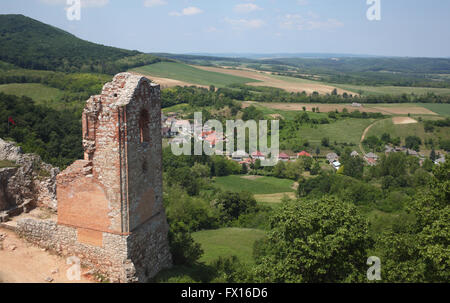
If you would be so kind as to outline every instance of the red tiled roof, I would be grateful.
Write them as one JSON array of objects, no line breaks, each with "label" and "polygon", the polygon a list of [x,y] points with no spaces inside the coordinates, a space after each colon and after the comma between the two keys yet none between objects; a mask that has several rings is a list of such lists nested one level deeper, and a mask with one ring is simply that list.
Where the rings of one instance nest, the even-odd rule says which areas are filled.
[{"label": "red tiled roof", "polygon": [[280,153],[279,156],[279,158],[285,158],[289,159],[290,157],[290,156],[284,153]]},{"label": "red tiled roof", "polygon": [[255,152],[254,152],[250,155],[253,157],[264,157],[265,155],[259,151]]},{"label": "red tiled roof", "polygon": [[304,157],[302,156],[307,157],[311,157],[311,154],[307,153],[309,152],[303,151],[297,154],[299,157]]}]

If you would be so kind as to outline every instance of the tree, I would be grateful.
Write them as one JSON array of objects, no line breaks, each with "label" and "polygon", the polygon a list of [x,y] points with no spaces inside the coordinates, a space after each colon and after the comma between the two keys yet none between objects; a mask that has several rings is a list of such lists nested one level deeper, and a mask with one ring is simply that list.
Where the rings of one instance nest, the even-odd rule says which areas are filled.
[{"label": "tree", "polygon": [[420,149],[420,145],[422,144],[422,140],[419,137],[415,136],[408,136],[405,140],[405,144],[407,148],[412,149],[416,151],[419,151]]},{"label": "tree", "polygon": [[256,205],[256,201],[253,196],[253,195],[247,192],[236,193],[230,192],[225,192],[220,194],[215,203],[215,207],[220,211],[220,215],[223,222],[228,222],[233,220],[238,219],[241,214],[249,213],[250,211],[255,209]]},{"label": "tree", "polygon": [[329,138],[325,137],[323,138],[322,138],[321,142],[322,146],[327,147],[329,147]]},{"label": "tree", "polygon": [[286,166],[284,162],[283,161],[279,161],[275,166],[274,170],[273,175],[278,178],[283,178],[285,175],[285,170]]},{"label": "tree", "polygon": [[256,257],[255,279],[259,282],[292,283],[361,282],[365,279],[367,255],[367,250],[373,245],[369,235],[369,223],[359,212],[355,206],[332,197],[326,197],[318,201],[310,200],[285,203],[270,220],[271,230],[266,239],[259,249],[259,253]]},{"label": "tree", "polygon": [[344,168],[343,170],[343,174],[352,177],[357,178],[359,179],[363,177],[364,165],[364,160],[360,157],[358,156],[354,157],[350,156],[342,163]]},{"label": "tree", "polygon": [[202,256],[203,252],[201,248],[200,244],[196,243],[189,232],[186,229],[183,224],[179,223],[175,223],[170,226],[168,235],[170,250],[172,257],[172,259],[175,265],[185,265],[192,266]]},{"label": "tree", "polygon": [[436,159],[436,153],[434,147],[431,151],[430,155],[430,159],[433,161],[437,160]]},{"label": "tree", "polygon": [[362,142],[365,144],[372,150],[375,150],[377,146],[379,146],[381,142],[378,138],[379,137],[373,136],[371,136],[367,138]]},{"label": "tree", "polygon": [[241,173],[245,175],[248,173],[248,168],[246,163],[243,163],[242,166]]},{"label": "tree", "polygon": [[314,175],[318,175],[320,173],[321,169],[319,162],[316,161],[313,166],[310,172],[312,176],[313,175],[314,177]]},{"label": "tree", "polygon": [[321,151],[319,146],[318,145],[315,151],[316,155],[317,158],[319,156]]},{"label": "tree", "polygon": [[390,282],[436,282],[445,283],[449,281],[450,275],[449,248],[450,236],[448,232],[450,228],[450,162],[446,161],[443,165],[435,167],[433,174],[433,178],[427,187],[418,191],[410,209],[416,220],[413,224],[405,225],[400,222],[393,231],[384,233],[377,239],[376,250],[380,252],[383,263],[383,280]]}]

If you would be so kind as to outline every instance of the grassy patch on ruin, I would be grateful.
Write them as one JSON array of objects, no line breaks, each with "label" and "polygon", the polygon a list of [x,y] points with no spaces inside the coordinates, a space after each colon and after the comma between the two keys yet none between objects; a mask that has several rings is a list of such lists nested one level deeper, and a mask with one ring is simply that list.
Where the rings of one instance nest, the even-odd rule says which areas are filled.
[{"label": "grassy patch on ruin", "polygon": [[15,162],[7,160],[0,160],[0,169],[3,168],[11,168],[18,167],[18,166]]}]

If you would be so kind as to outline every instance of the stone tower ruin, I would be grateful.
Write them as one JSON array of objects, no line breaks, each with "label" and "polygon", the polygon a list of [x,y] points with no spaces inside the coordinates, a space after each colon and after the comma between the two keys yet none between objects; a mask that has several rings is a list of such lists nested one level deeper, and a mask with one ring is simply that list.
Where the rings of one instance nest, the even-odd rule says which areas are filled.
[{"label": "stone tower ruin", "polygon": [[[171,266],[171,257],[167,238],[168,226],[162,200],[162,156],[160,87],[146,78],[128,73],[122,73],[115,76],[113,81],[104,86],[101,95],[91,97],[87,102],[82,115],[84,160],[78,160],[57,176],[57,197],[58,203],[57,224],[48,226],[39,226],[37,233],[41,239],[33,239],[43,246],[55,245],[58,252],[79,257],[82,263],[93,266],[109,276],[114,281],[129,282],[140,281],[144,282],[153,277],[162,269]],[[26,225],[34,222],[24,222],[22,229],[26,231],[37,227]]]}]

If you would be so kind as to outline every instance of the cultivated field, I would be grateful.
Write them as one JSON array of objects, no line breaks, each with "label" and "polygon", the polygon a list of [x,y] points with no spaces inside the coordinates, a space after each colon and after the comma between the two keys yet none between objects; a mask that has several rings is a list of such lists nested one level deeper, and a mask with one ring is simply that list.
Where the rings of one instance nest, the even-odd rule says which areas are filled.
[{"label": "cultivated field", "polygon": [[312,111],[313,108],[319,108],[320,112],[332,112],[336,111],[342,112],[344,108],[351,112],[356,111],[372,113],[376,113],[378,112],[387,115],[405,115],[409,114],[420,115],[437,115],[437,114],[426,108],[420,105],[412,104],[365,104],[361,107],[354,107],[350,105],[340,104],[314,104],[310,103],[306,104],[296,103],[257,102],[251,101],[243,101],[243,107],[245,108],[252,105],[266,107],[272,109],[286,111],[303,111],[303,107],[305,107],[307,111]]},{"label": "cultivated field", "polygon": [[169,62],[161,62],[158,63],[137,68],[131,70],[132,72],[142,74],[148,76],[149,78],[162,85],[169,86],[174,86],[178,85],[185,86],[196,85],[209,87],[211,85],[218,87],[224,87],[230,84],[242,84],[257,81],[253,79],[230,75],[204,70],[181,63]]},{"label": "cultivated field", "polygon": [[270,73],[257,71],[248,69],[236,69],[212,67],[196,66],[194,67],[207,71],[225,74],[234,76],[250,78],[260,82],[247,83],[248,85],[257,86],[265,86],[283,89],[289,92],[302,92],[304,91],[309,94],[313,93],[315,91],[321,94],[331,93],[336,88],[338,89],[338,93],[341,94],[345,92],[355,95],[356,93],[353,91],[345,89],[341,89],[334,86],[325,84],[318,82],[297,78],[271,75]]},{"label": "cultivated field", "polygon": [[413,93],[417,95],[425,95],[429,93],[434,93],[438,95],[450,95],[450,88],[439,88],[417,87],[413,87],[391,86],[363,86],[347,84],[332,84],[342,89],[353,91],[362,95],[388,95],[386,94],[394,95],[411,94]]},{"label": "cultivated field", "polygon": [[266,235],[264,231],[256,229],[230,228],[224,228],[216,230],[209,230],[197,232],[192,234],[195,241],[201,244],[204,254],[200,260],[200,262],[204,262],[208,264],[219,257],[227,257],[236,256],[243,262],[247,264],[254,264],[253,255],[253,245],[255,241],[260,239]]},{"label": "cultivated field", "polygon": [[446,116],[450,116],[450,104],[441,104],[427,103],[423,103],[425,104],[420,104],[421,106],[426,108],[440,115]]}]

